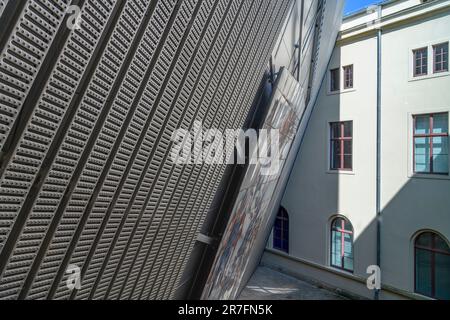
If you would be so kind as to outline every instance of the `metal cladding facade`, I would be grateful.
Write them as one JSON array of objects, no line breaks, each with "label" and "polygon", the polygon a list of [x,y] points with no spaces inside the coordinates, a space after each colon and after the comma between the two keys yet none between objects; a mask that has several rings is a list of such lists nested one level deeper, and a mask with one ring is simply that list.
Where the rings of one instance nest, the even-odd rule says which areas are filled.
[{"label": "metal cladding facade", "polygon": [[[292,0],[122,0],[75,0],[81,11],[80,28],[67,28],[73,18],[70,0],[38,0],[16,1],[0,0],[0,161],[0,299],[167,299],[173,297],[208,209],[213,199],[226,166],[196,165],[175,166],[169,159],[172,133],[179,128],[190,131],[197,119],[206,127],[224,130],[241,128],[249,112],[287,11],[292,4]],[[82,280],[81,288],[73,290],[68,289],[69,270],[76,272],[78,266]]]}]

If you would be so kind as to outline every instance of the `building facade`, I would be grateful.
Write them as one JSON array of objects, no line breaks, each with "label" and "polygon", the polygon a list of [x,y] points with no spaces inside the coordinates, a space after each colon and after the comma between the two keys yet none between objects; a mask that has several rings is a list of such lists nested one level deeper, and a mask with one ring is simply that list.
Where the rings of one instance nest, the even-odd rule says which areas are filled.
[{"label": "building facade", "polygon": [[[263,258],[263,263],[307,279],[360,297],[388,299],[450,299],[450,166],[448,154],[449,144],[450,78],[448,56],[450,36],[450,1],[395,0],[389,1],[345,17],[335,49],[282,202],[282,208],[267,250]],[[367,288],[368,269],[372,266],[380,266],[382,287],[381,292]]]}]

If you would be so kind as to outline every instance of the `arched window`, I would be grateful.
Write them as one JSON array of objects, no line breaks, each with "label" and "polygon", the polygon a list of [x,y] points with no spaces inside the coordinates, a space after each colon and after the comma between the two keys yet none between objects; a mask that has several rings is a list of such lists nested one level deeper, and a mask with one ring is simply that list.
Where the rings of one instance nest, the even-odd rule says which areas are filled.
[{"label": "arched window", "polygon": [[333,267],[341,269],[346,271],[353,272],[354,268],[353,238],[354,238],[353,228],[350,222],[342,218],[337,218],[332,222],[331,235],[331,264]]},{"label": "arched window", "polygon": [[289,254],[289,216],[286,210],[281,207],[276,218],[273,235],[273,248],[284,252]]},{"label": "arched window", "polygon": [[448,244],[443,238],[436,234],[431,232],[426,232],[419,235],[415,242],[415,291],[418,293],[435,299],[450,300],[450,248]]}]

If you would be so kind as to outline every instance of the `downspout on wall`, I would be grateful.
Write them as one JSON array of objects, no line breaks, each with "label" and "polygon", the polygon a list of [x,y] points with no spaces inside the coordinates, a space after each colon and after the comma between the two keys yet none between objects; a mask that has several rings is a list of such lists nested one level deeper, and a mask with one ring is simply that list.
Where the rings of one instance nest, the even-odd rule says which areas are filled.
[{"label": "downspout on wall", "polygon": [[[376,180],[376,203],[377,225],[377,238],[376,242],[377,250],[377,265],[381,268],[381,197],[381,131],[382,127],[381,118],[381,87],[382,65],[382,30],[380,25],[377,28],[377,141]],[[381,4],[378,8],[378,20],[376,23],[380,22],[382,15],[382,7]],[[374,300],[380,300],[380,289],[375,289]]]}]

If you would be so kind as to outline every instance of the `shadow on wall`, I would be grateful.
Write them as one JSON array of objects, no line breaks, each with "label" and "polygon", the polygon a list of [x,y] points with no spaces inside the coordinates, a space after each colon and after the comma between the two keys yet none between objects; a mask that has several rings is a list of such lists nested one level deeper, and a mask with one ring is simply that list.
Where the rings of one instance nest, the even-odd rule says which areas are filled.
[{"label": "shadow on wall", "polygon": [[[367,297],[373,297],[375,293],[366,289],[367,267],[377,264],[376,162],[376,86],[369,84],[369,89],[358,87],[358,91],[363,91],[370,103],[358,104],[358,111],[341,110],[342,99],[358,99],[351,93],[344,95],[330,92],[332,79],[330,71],[322,84],[319,103],[314,110],[282,203],[289,215],[289,255],[326,267],[326,276],[321,281],[332,286],[341,287]],[[415,253],[414,246],[417,236],[429,230],[441,235],[449,245],[450,235],[450,179],[431,179],[416,175],[407,178],[407,171],[401,170],[392,178],[384,168],[392,165],[383,154],[381,187],[382,211],[380,216],[381,232],[381,272],[383,285],[389,290],[396,291],[380,297],[385,298],[408,296],[415,291]],[[429,277],[429,286],[450,288],[450,259],[440,257],[433,262],[430,254],[430,261],[422,260],[416,262],[421,265],[422,279]],[[341,50],[337,47],[328,70],[339,68],[341,89],[344,81],[343,75],[345,63],[341,57]],[[405,161],[400,152],[408,154],[408,158],[412,157],[411,148],[406,148],[407,139],[404,146],[398,148],[399,155],[390,161]],[[346,143],[349,130],[344,124],[352,121],[352,143]],[[354,65],[361,71],[373,72],[376,66]],[[277,244],[279,249],[283,249],[272,235],[269,241],[269,248]],[[348,239],[353,236],[353,251],[348,240],[342,243],[341,236]],[[431,280],[433,264],[439,279]],[[344,169],[339,172],[332,170],[333,165]],[[333,131],[334,123],[345,122],[339,126]],[[347,170],[347,161],[351,162],[352,170]],[[349,223],[343,225],[339,218],[344,218]],[[349,284],[349,280],[356,280],[356,284]],[[355,82],[359,87],[358,79],[355,73]],[[312,277],[320,274],[312,272]],[[400,181],[407,181],[402,186]],[[349,270],[340,270],[336,267]]]}]

